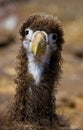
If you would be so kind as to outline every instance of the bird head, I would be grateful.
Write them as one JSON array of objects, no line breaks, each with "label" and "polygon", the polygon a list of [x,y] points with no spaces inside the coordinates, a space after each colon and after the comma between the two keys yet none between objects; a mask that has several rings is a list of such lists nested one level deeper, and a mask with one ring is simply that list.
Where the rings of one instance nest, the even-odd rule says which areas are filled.
[{"label": "bird head", "polygon": [[52,55],[53,54],[58,50],[62,50],[62,44],[64,40],[63,39],[63,33],[60,22],[57,18],[57,17],[52,16],[50,15],[42,14],[38,13],[40,14],[34,14],[29,16],[27,20],[23,25],[20,31],[20,33],[22,36],[23,43],[23,47],[24,47],[28,55],[33,55],[34,59],[38,62],[40,62],[49,63]]}]

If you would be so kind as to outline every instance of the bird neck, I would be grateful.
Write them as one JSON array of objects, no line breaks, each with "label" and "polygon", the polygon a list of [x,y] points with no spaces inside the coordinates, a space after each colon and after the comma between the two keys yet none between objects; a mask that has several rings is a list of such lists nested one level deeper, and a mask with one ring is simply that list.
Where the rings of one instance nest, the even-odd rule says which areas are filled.
[{"label": "bird neck", "polygon": [[[44,66],[44,69],[42,75],[38,84],[36,84],[33,76],[30,72],[30,71],[27,66],[28,65],[30,65],[29,60],[26,55],[24,52],[24,55],[21,51],[21,55],[18,57],[20,60],[19,64],[20,62],[18,73],[17,80],[16,82],[17,86],[15,98],[14,111],[14,119],[18,120],[19,121],[27,121],[34,122],[32,121],[40,122],[38,121],[44,118],[52,118],[55,112],[55,104],[54,89],[55,89],[58,82],[60,71],[61,71],[59,62],[58,61],[54,56],[51,59],[50,64]],[[33,73],[35,69],[34,67],[33,71]],[[55,61],[56,59],[56,63]],[[40,69],[39,70],[40,72]]]},{"label": "bird neck", "polygon": [[37,59],[32,55],[34,54],[27,54],[28,61],[27,68],[29,72],[32,76],[36,85],[39,85],[40,82],[45,69],[45,66],[49,66],[48,65],[50,61],[50,55],[49,57],[43,56],[38,57],[38,59]]}]

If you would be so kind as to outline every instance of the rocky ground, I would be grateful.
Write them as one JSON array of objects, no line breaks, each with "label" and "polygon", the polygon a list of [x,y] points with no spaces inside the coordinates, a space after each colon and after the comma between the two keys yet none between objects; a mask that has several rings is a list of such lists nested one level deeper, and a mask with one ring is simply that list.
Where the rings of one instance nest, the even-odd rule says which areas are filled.
[{"label": "rocky ground", "polygon": [[[62,0],[62,4],[61,2],[57,0],[52,3],[48,4],[47,0],[45,2],[41,0],[37,2],[28,0],[30,1],[27,1],[27,4],[22,2],[16,3],[14,3],[16,7],[12,6],[18,11],[14,11],[13,10],[12,15],[13,13],[17,20],[15,27],[10,30],[7,27],[5,32],[4,29],[0,30],[0,107],[3,107],[3,104],[9,102],[13,97],[15,93],[15,83],[14,85],[15,72],[16,56],[18,52],[19,47],[21,43],[20,38],[18,31],[23,21],[27,18],[28,14],[35,12],[41,12],[41,11],[49,13],[56,14],[59,16],[63,23],[64,31],[65,43],[62,55],[64,60],[63,65],[63,70],[62,79],[58,88],[57,101],[57,112],[62,114],[62,113],[70,119],[73,128],[78,127],[79,127],[83,128],[83,35],[83,13],[82,9],[83,1],[81,0],[77,1],[68,1]],[[10,2],[8,8],[11,7]],[[2,17],[0,17],[0,22],[2,19]],[[40,4],[41,2],[41,7],[39,6]],[[5,19],[4,17],[3,20]]]}]

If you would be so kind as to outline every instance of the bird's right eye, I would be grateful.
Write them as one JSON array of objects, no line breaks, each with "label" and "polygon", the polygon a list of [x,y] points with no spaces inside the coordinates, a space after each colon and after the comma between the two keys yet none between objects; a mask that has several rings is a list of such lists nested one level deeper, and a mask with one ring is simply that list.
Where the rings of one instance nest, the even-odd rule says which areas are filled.
[{"label": "bird's right eye", "polygon": [[26,29],[25,30],[25,38],[29,40],[31,40],[33,34],[33,30],[32,30],[28,28]]},{"label": "bird's right eye", "polygon": [[29,30],[25,30],[25,35],[28,35],[29,34]]}]

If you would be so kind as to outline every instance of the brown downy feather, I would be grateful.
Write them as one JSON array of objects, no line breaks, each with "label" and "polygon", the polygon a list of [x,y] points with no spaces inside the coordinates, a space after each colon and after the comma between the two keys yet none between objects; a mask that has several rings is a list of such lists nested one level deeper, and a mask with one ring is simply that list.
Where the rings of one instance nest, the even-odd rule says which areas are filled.
[{"label": "brown downy feather", "polygon": [[[30,27],[29,28],[35,31],[38,30],[43,30],[47,32],[48,33],[57,33],[57,43],[56,41],[57,46],[57,50],[54,52],[53,53],[50,62],[50,64],[46,65],[45,66],[44,72],[41,78],[41,80],[38,86],[36,85],[32,75],[28,72],[28,57],[27,59],[25,48],[24,50],[23,45],[21,45],[19,53],[17,57],[18,59],[18,63],[16,73],[17,71],[17,76],[15,82],[17,86],[16,89],[16,93],[14,102],[10,111],[9,112],[9,117],[7,125],[9,126],[10,124],[9,122],[13,122],[11,123],[11,127],[12,129],[9,130],[17,129],[20,130],[70,130],[70,126],[68,121],[63,118],[62,116],[58,116],[56,113],[56,100],[54,92],[57,91],[57,85],[59,82],[62,71],[61,69],[62,61],[61,53],[63,42],[64,44],[63,34],[63,30],[61,26],[60,21],[55,17],[49,15],[43,14],[34,14],[30,16],[29,16],[27,20],[23,25],[20,31],[21,37],[22,35],[22,40],[24,39],[25,35],[24,33],[26,28]],[[30,92],[31,89],[31,94]]]}]

